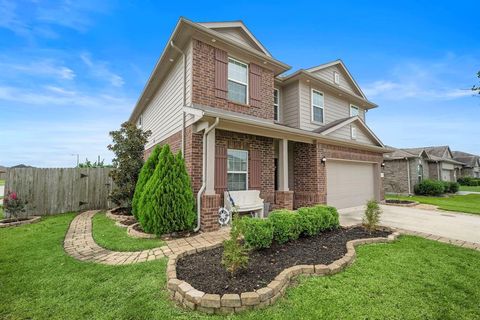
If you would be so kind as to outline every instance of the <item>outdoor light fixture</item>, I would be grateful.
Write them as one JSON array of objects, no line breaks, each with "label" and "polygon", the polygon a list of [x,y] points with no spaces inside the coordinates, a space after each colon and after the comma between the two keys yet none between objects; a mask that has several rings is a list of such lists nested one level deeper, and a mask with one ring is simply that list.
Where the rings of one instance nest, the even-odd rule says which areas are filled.
[{"label": "outdoor light fixture", "polygon": [[175,60],[172,58],[170,58],[169,61],[172,62]]},{"label": "outdoor light fixture", "polygon": [[324,166],[326,162],[326,158],[324,156],[321,160],[321,162]]},{"label": "outdoor light fixture", "polygon": [[381,167],[384,168],[385,166],[385,162],[382,162]]}]

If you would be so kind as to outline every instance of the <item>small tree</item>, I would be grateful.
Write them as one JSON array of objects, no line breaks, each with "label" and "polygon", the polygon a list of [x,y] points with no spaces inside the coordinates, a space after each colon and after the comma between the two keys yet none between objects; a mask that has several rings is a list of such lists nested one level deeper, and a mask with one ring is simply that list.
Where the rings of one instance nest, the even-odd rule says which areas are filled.
[{"label": "small tree", "polygon": [[4,199],[3,200],[3,207],[6,212],[7,213],[12,216],[16,219],[18,220],[20,214],[26,211],[26,207],[27,201],[20,199],[16,193],[17,192],[12,192],[8,191]]},{"label": "small tree", "polygon": [[97,161],[93,162],[91,162],[87,157],[84,163],[79,163],[78,167],[81,168],[108,168],[113,166],[104,164],[104,159],[100,160],[99,158]]},{"label": "small tree", "polygon": [[[480,93],[480,84],[478,85],[473,85],[472,90],[473,91],[478,93],[479,95]],[[480,70],[477,74],[477,76],[480,80]]]},{"label": "small tree", "polygon": [[114,144],[108,145],[108,149],[114,152],[115,156],[112,162],[114,168],[110,173],[115,186],[110,195],[110,199],[117,205],[131,209],[131,203],[135,190],[135,188],[139,173],[143,165],[143,160],[144,148],[148,138],[151,134],[151,131],[144,132],[135,125],[129,122],[124,122],[119,130],[110,132]]},{"label": "small tree", "polygon": [[160,155],[162,148],[161,146],[157,145],[153,150],[147,160],[144,164],[141,170],[137,181],[133,198],[132,203],[132,212],[135,218],[138,219],[138,208],[140,199],[146,185],[149,180],[152,176],[158,164]]},{"label": "small tree", "polygon": [[375,231],[378,226],[382,212],[381,208],[376,200],[371,200],[367,202],[367,207],[365,211],[365,215],[363,219],[363,224],[367,230],[371,231]]},{"label": "small tree", "polygon": [[169,146],[165,144],[160,153],[158,163],[152,176],[146,184],[137,205],[137,213],[139,222],[145,231],[159,235],[179,231],[192,230],[196,215],[194,208],[194,199],[189,176],[188,175],[183,157],[180,153],[175,156],[172,153]]},{"label": "small tree", "polygon": [[241,227],[242,225],[235,206],[232,210],[232,224],[230,232],[230,239],[224,241],[223,244],[224,250],[222,258],[222,264],[225,268],[232,276],[239,270],[247,267],[249,258],[248,251],[241,242],[241,236],[242,232]]}]

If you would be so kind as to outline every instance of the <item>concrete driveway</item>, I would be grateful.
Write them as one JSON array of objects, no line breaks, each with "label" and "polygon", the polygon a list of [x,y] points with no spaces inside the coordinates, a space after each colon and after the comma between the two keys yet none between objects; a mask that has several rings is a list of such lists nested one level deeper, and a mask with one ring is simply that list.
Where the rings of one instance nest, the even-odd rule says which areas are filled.
[{"label": "concrete driveway", "polygon": [[[480,244],[480,215],[460,214],[458,213],[418,209],[409,207],[401,207],[382,205],[383,213],[381,220],[381,224],[387,226],[436,235],[438,236]],[[364,207],[353,207],[355,208],[339,209],[341,224],[346,226],[361,223],[364,212]]]}]

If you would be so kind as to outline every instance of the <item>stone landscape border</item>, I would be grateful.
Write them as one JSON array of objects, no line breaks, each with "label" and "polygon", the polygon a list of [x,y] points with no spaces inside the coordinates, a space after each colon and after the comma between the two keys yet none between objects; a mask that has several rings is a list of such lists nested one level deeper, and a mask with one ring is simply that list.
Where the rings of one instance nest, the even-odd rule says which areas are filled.
[{"label": "stone landscape border", "polygon": [[[222,245],[218,244],[199,249],[194,249],[170,256],[167,266],[167,288],[172,298],[182,306],[189,309],[209,314],[229,314],[236,313],[251,309],[259,309],[264,308],[275,303],[279,298],[283,296],[292,279],[299,275],[313,275],[322,276],[336,274],[354,262],[356,255],[355,247],[362,244],[379,243],[384,243],[394,241],[400,234],[397,230],[386,237],[382,237],[350,240],[346,243],[347,253],[341,258],[328,265],[321,264],[313,265],[296,265],[283,270],[278,276],[265,287],[251,292],[244,292],[240,294],[222,294],[224,295],[206,293],[194,288],[187,282],[177,279],[176,270],[176,262],[182,257],[209,249],[213,249]],[[381,229],[392,231],[389,227]]]},{"label": "stone landscape border", "polygon": [[41,216],[31,216],[30,219],[26,220],[15,221],[6,223],[1,222],[1,219],[0,222],[0,228],[2,228],[18,226],[30,224],[37,222],[41,219]]},{"label": "stone landscape border", "polygon": [[122,221],[127,219],[132,216],[122,215],[116,215],[111,212],[117,208],[113,208],[115,209],[107,210],[106,212],[106,216],[111,219],[115,221]]},{"label": "stone landscape border", "polygon": [[[408,207],[413,207],[418,205],[420,203],[416,201],[410,201],[410,203],[394,203],[390,202],[389,204],[388,200],[385,200],[384,204],[390,206]],[[408,199],[407,201],[409,201]]]},{"label": "stone landscape border", "polygon": [[156,235],[138,231],[139,230],[134,229],[135,226],[139,225],[138,221],[137,223],[131,225],[127,227],[127,234],[131,237],[135,238],[152,239],[156,238]]}]

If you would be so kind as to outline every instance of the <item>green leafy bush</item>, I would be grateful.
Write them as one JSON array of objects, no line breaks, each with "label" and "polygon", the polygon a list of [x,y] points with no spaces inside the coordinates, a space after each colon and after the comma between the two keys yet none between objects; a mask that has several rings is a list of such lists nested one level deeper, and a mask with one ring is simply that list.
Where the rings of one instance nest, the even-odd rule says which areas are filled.
[{"label": "green leafy bush", "polygon": [[299,236],[302,230],[301,225],[301,218],[299,214],[293,211],[287,210],[277,210],[269,214],[268,218],[271,222],[273,226],[274,232],[274,240],[280,244],[284,243],[289,241],[298,239]]},{"label": "green leafy bush", "polygon": [[363,220],[363,224],[367,230],[371,231],[375,231],[378,225],[382,211],[377,201],[375,200],[371,200],[367,202],[367,206],[365,211]]},{"label": "green leafy bush", "polygon": [[222,257],[222,264],[228,272],[230,272],[232,276],[239,270],[247,267],[249,258],[248,251],[245,247],[241,242],[241,235],[243,232],[243,225],[240,220],[238,216],[238,212],[234,209],[232,215],[232,224],[230,232],[230,239],[224,241],[223,244],[224,251]]},{"label": "green leafy bush", "polygon": [[443,181],[444,188],[444,192],[447,193],[454,193],[458,192],[459,188],[459,184],[455,182],[453,182]]},{"label": "green leafy bush", "polygon": [[340,225],[339,218],[339,214],[336,208],[331,206],[317,206],[323,208],[329,212],[330,213],[327,225],[326,224],[326,229],[330,230],[338,228]]},{"label": "green leafy bush", "polygon": [[124,122],[119,130],[113,131],[109,133],[113,140],[113,144],[108,145],[108,149],[113,152],[115,156],[112,161],[112,165],[114,169],[109,173],[114,183],[114,187],[109,197],[116,205],[126,208],[130,211],[138,177],[144,162],[143,156],[144,154],[144,147],[151,132],[149,131],[144,132],[134,124],[129,122]]},{"label": "green leafy bush", "polygon": [[298,213],[301,218],[301,232],[305,235],[309,236],[313,236],[323,231],[336,228],[339,226],[339,219],[337,210],[333,207],[321,205],[311,207],[305,207],[298,209]]},{"label": "green leafy bush", "polygon": [[415,185],[414,190],[415,194],[419,195],[434,196],[438,196],[444,193],[445,189],[444,184],[440,181],[432,180],[426,179],[428,180],[424,180],[419,183]]},{"label": "green leafy bush", "polygon": [[274,232],[273,226],[272,222],[268,219],[247,218],[243,218],[241,222],[242,222],[242,228],[245,242],[247,247],[255,249],[267,248],[271,246],[273,240]]},{"label": "green leafy bush", "polygon": [[160,153],[158,163],[152,176],[146,184],[137,205],[137,212],[139,223],[146,232],[153,233],[160,235],[177,231],[191,230],[193,228],[196,215],[194,208],[194,199],[189,176],[187,172],[184,160],[180,152],[175,157],[172,153],[169,146],[165,144]]},{"label": "green leafy bush", "polygon": [[457,181],[460,185],[465,186],[479,186],[480,184],[480,179],[471,177],[461,177],[457,179]]},{"label": "green leafy bush", "polygon": [[140,199],[144,190],[145,186],[152,176],[159,161],[159,158],[162,148],[161,146],[157,145],[153,150],[147,160],[144,164],[140,172],[136,185],[135,191],[132,202],[132,213],[137,220],[139,219],[138,214],[138,208]]}]

